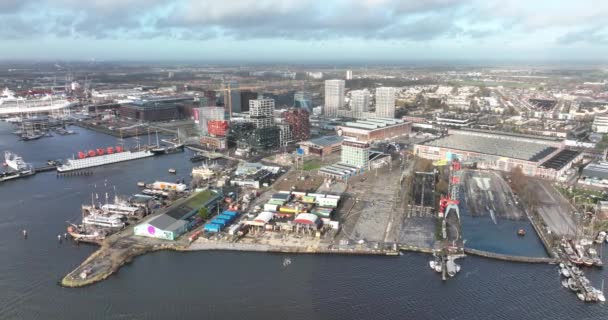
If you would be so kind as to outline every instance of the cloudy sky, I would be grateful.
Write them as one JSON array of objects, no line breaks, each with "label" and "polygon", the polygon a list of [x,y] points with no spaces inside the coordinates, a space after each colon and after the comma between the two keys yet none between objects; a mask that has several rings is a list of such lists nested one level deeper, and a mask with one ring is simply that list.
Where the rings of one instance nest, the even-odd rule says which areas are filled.
[{"label": "cloudy sky", "polygon": [[356,60],[471,59],[512,60],[605,60],[608,56],[608,0],[314,0],[0,0],[0,59],[45,59],[214,60],[261,61],[336,60],[347,59]]}]

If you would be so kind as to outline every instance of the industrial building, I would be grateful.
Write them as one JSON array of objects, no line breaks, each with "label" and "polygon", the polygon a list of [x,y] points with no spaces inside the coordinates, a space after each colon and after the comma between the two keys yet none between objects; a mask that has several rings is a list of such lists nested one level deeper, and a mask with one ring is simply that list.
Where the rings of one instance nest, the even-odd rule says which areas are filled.
[{"label": "industrial building", "polygon": [[400,119],[376,118],[371,118],[364,120],[359,120],[355,122],[347,122],[343,125],[338,127],[338,134],[347,137],[366,143],[371,143],[379,141],[392,139],[403,136],[409,136],[411,132],[411,123]]},{"label": "industrial building", "polygon": [[302,142],[299,145],[302,153],[306,155],[313,154],[321,156],[326,156],[341,150],[344,138],[340,136],[326,136],[317,138]]},{"label": "industrial building", "polygon": [[165,121],[189,117],[192,112],[187,109],[191,110],[194,104],[194,100],[193,97],[164,97],[162,98],[147,98],[138,100],[122,105],[119,112],[121,117],[144,121]]},{"label": "industrial building", "polygon": [[557,179],[576,162],[582,158],[582,154],[576,151],[565,149],[565,142],[559,139],[508,133],[479,130],[449,130],[447,135],[432,141],[414,145],[414,154],[425,159],[436,160],[450,160],[455,157],[464,162],[475,162],[479,168],[506,171],[510,171],[517,166],[521,167],[524,174],[549,179]]},{"label": "industrial building", "polygon": [[283,114],[284,121],[291,127],[291,133],[293,140],[297,141],[301,141],[306,140],[310,138],[310,130],[309,113],[306,109],[296,108],[291,108],[286,111]]},{"label": "industrial building", "polygon": [[344,107],[345,101],[345,80],[325,80],[325,95],[324,116],[332,118],[338,116],[338,110]]},{"label": "industrial building", "polygon": [[205,190],[189,197],[179,204],[173,206],[165,213],[152,217],[134,227],[134,234],[138,236],[143,236],[168,240],[174,240],[189,230],[196,222],[195,217],[199,209],[204,207],[211,211],[219,205],[222,199],[222,195],[210,190]]}]

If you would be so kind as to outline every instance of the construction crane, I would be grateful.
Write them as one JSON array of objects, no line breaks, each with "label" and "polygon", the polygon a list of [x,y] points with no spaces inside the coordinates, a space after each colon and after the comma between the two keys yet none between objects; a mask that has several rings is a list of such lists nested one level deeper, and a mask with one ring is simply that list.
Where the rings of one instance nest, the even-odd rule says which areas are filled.
[{"label": "construction crane", "polygon": [[[217,91],[225,92],[225,101],[227,102],[225,108],[228,107],[229,119],[230,121],[232,117],[232,98],[231,94],[232,90],[253,90],[262,89],[266,87],[260,86],[253,86],[243,87],[233,88],[228,85],[224,85],[224,87],[219,89],[214,90]],[[226,97],[227,95],[227,99],[226,101]]]}]

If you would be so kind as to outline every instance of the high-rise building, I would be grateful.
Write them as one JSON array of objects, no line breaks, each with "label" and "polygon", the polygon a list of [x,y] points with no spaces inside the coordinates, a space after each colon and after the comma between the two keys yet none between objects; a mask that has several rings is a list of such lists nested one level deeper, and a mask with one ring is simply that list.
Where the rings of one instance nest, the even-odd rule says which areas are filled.
[{"label": "high-rise building", "polygon": [[361,168],[367,169],[369,161],[369,157],[370,145],[366,143],[345,140],[342,144],[341,155],[341,162],[347,164],[355,166]]},{"label": "high-rise building", "polygon": [[352,80],[352,70],[348,69],[350,70],[346,70],[346,80]]},{"label": "high-rise building", "polygon": [[237,112],[241,112],[241,98],[238,81],[229,81],[224,83],[224,105],[227,111],[230,118],[232,117],[232,113]]},{"label": "high-rise building", "polygon": [[284,112],[283,115],[285,123],[291,127],[291,133],[295,141],[299,141],[308,140],[310,137],[310,130],[309,113],[306,109],[296,108],[291,108]]},{"label": "high-rise building", "polygon": [[345,99],[345,80],[325,80],[325,96],[324,115],[327,117],[336,117],[339,109],[343,108]]},{"label": "high-rise building", "polygon": [[286,146],[286,145],[294,140],[293,135],[292,127],[288,124],[281,124],[278,126],[280,130],[280,146]]},{"label": "high-rise building", "polygon": [[376,117],[391,118],[395,118],[395,103],[396,89],[392,87],[380,87],[376,89],[375,102],[376,100]]},{"label": "high-rise building", "polygon": [[311,93],[300,91],[294,94],[294,107],[307,110],[308,112],[312,112],[313,106]]},{"label": "high-rise building", "polygon": [[369,111],[370,96],[370,92],[366,89],[361,90],[355,90],[351,91],[351,101],[350,103],[351,107],[351,111],[352,117],[359,119],[362,118],[362,113]]},{"label": "high-rise building", "polygon": [[249,111],[249,100],[253,100],[258,98],[258,93],[247,90],[245,90],[241,92],[241,107],[240,111],[243,112]]},{"label": "high-rise building", "polygon": [[251,123],[254,123],[255,127],[259,129],[262,128],[270,127],[274,125],[274,111],[275,103],[274,99],[256,99],[254,100],[250,100],[249,110]]}]

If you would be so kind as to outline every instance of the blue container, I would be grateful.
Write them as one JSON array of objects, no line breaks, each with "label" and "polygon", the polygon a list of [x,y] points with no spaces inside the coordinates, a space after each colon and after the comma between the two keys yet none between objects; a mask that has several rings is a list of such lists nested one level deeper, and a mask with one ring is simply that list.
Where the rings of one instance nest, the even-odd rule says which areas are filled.
[{"label": "blue container", "polygon": [[226,215],[230,216],[234,218],[238,217],[239,214],[237,212],[233,211],[225,211],[220,215]]},{"label": "blue container", "polygon": [[209,223],[204,225],[204,229],[203,230],[207,232],[214,232],[214,233],[222,231],[220,225],[215,224],[211,223]]},{"label": "blue container", "polygon": [[231,222],[236,218],[228,215],[222,214],[215,217],[218,218],[223,219],[228,221]]},{"label": "blue container", "polygon": [[226,222],[224,220],[218,219],[214,219],[209,223],[213,224],[216,224],[220,226],[222,230],[226,225]]},{"label": "blue container", "polygon": [[216,217],[212,221],[212,223],[223,223],[224,225],[225,226],[230,224],[230,221],[229,221],[225,219]]}]

